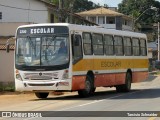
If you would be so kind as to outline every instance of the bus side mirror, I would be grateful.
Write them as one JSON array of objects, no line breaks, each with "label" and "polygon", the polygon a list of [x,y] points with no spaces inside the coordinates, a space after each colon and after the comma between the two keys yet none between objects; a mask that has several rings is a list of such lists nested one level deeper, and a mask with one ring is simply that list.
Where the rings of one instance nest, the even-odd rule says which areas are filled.
[{"label": "bus side mirror", "polygon": [[7,42],[6,47],[6,51],[8,54],[10,50],[10,46]]}]

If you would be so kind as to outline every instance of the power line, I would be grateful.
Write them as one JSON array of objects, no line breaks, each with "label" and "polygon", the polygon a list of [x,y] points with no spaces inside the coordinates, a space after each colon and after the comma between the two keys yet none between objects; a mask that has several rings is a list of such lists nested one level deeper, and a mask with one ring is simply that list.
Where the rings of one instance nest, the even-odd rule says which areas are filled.
[{"label": "power line", "polygon": [[16,7],[6,5],[0,4],[0,6],[6,7],[9,8],[18,9],[22,10],[26,10],[29,11],[27,10],[34,11],[48,11],[46,10],[40,10],[28,9]]}]

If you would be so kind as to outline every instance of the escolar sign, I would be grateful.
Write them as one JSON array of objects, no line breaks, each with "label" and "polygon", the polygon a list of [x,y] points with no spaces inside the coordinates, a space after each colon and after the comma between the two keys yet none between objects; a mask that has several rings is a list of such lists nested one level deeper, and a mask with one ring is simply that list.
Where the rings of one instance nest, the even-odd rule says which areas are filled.
[{"label": "escolar sign", "polygon": [[43,34],[48,33],[46,34],[54,33],[54,28],[36,28],[38,29],[34,28],[36,29],[30,29],[30,34]]},{"label": "escolar sign", "polygon": [[27,35],[27,36],[31,35],[35,35],[48,34],[68,34],[69,32],[68,27],[64,26],[37,26],[39,27],[35,26],[37,27],[27,27],[19,28],[17,32],[17,35]]}]

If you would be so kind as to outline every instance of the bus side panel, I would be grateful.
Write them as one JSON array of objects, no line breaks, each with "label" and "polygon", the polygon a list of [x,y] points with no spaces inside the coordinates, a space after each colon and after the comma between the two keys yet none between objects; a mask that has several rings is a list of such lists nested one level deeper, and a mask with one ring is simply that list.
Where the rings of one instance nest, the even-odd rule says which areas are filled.
[{"label": "bus side panel", "polygon": [[111,86],[125,84],[125,79],[126,73],[111,73],[113,74],[110,73],[108,74],[94,75],[96,76],[95,79],[95,85],[94,83],[95,87],[105,86],[108,87],[106,86]]},{"label": "bus side panel", "polygon": [[111,86],[115,85],[115,81],[114,77],[115,79],[115,74],[111,74],[109,73],[110,74],[105,74],[95,75],[94,85],[95,87],[106,86]]},{"label": "bus side panel", "polygon": [[125,81],[126,73],[118,73],[114,76],[116,76],[115,79],[116,77],[115,84],[116,85],[126,84],[125,83]]},{"label": "bus side panel", "polygon": [[73,68],[73,72],[74,74],[72,78],[72,89],[73,91],[78,90],[85,89],[85,84],[86,76],[88,71],[93,70],[93,60],[92,58],[90,59],[83,59],[78,62],[75,64],[74,63],[72,70]]},{"label": "bus side panel", "polygon": [[132,82],[140,82],[145,80],[148,76],[148,58],[143,58],[145,59],[137,59],[133,60],[134,68],[134,70],[132,74]]},{"label": "bus side panel", "polygon": [[72,79],[72,89],[73,91],[78,90],[85,89],[85,82],[86,76],[73,76]]},{"label": "bus side panel", "polygon": [[135,83],[136,82],[140,82],[146,80],[148,77],[148,72],[133,72],[132,75],[132,82]]}]

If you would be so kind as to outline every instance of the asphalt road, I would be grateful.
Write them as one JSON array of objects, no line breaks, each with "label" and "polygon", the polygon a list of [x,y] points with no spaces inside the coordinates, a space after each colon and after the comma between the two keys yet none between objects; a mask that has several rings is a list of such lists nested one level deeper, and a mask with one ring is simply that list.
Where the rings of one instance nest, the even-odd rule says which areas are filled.
[{"label": "asphalt road", "polygon": [[[152,113],[152,111],[160,111],[160,76],[150,76],[148,80],[145,81],[140,83],[136,83],[132,84],[132,88],[131,92],[125,93],[117,93],[114,88],[98,88],[93,96],[92,96],[88,98],[79,98],[78,94],[76,92],[70,93],[65,93],[64,95],[56,96],[51,94],[47,99],[38,99],[33,95],[35,94],[10,94],[0,95],[0,111],[51,111],[49,112],[42,113],[42,115],[46,116],[64,116],[62,117],[54,117],[54,119],[55,120],[61,120],[65,118],[65,120],[88,120],[92,119],[93,120],[102,119],[107,120],[105,119],[112,120],[148,120],[160,120],[160,117],[124,117],[128,115],[133,115],[133,116],[141,114],[146,114],[146,110],[150,112],[148,114]],[[36,118],[22,118],[27,120],[30,119],[38,119]],[[49,117],[46,119],[53,119],[53,118]],[[111,117],[107,117],[105,116],[110,116]],[[0,119],[4,119],[5,118],[0,118]],[[60,112],[55,112],[58,111]],[[137,112],[140,111],[142,112]],[[40,118],[43,119],[45,118]]]}]

